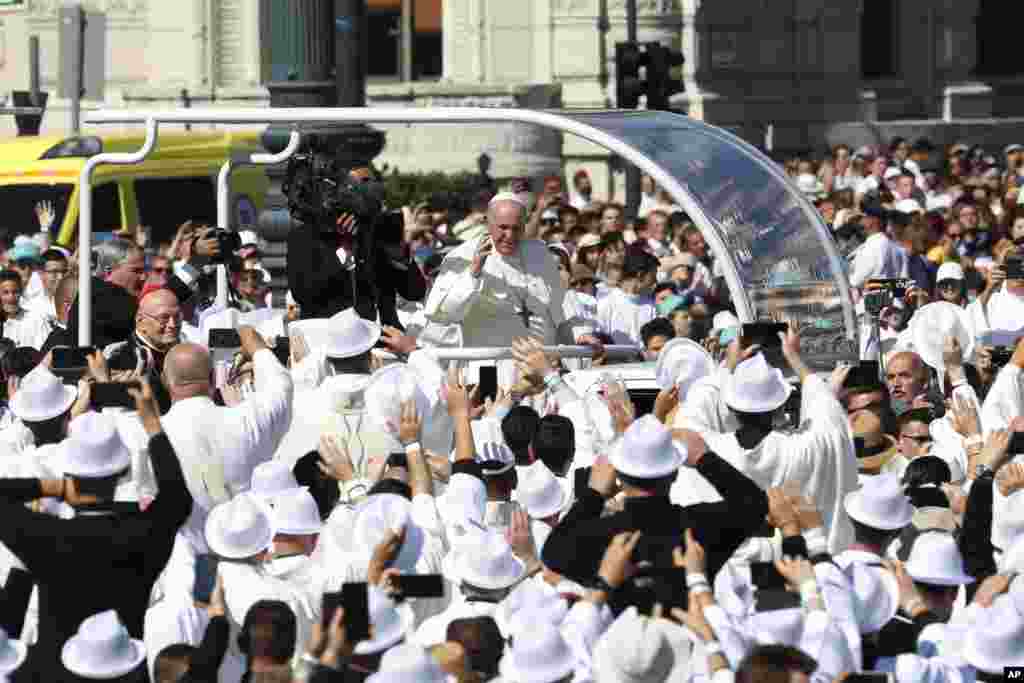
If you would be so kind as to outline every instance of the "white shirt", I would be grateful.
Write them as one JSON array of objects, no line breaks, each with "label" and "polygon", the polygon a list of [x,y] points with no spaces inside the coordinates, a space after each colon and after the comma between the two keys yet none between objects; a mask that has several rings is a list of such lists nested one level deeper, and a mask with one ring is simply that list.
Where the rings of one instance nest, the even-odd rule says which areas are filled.
[{"label": "white shirt", "polygon": [[834,553],[844,550],[853,540],[852,527],[843,506],[844,497],[858,487],[858,471],[855,453],[846,413],[825,380],[813,375],[804,380],[801,404],[801,425],[799,429],[785,432],[773,431],[752,449],[742,449],[734,433],[700,432],[710,451],[714,452],[752,479],[764,489],[781,486],[787,482],[799,482],[803,494],[812,499],[822,514],[827,535],[829,552]]},{"label": "white shirt", "polygon": [[657,316],[654,300],[650,295],[637,296],[624,293],[621,289],[610,290],[607,296],[598,300],[598,320],[601,330],[612,338],[614,344],[622,344],[642,346],[641,328]]},{"label": "white shirt", "polygon": [[181,463],[187,485],[194,501],[192,514],[180,531],[198,553],[208,553],[204,532],[205,522],[211,508],[249,489],[253,470],[257,465],[270,460],[291,422],[293,387],[290,373],[278,361],[271,350],[265,349],[253,354],[255,391],[235,407],[219,407],[208,397],[194,397],[176,402],[160,421]]},{"label": "white shirt", "polygon": [[30,311],[38,314],[42,316],[47,320],[57,320],[54,298],[44,293],[39,296],[33,298],[25,302],[25,308]]},{"label": "white shirt", "polygon": [[908,276],[908,265],[905,251],[901,250],[885,233],[874,233],[855,252],[852,270],[850,274],[850,285],[860,289],[870,279],[881,279],[904,278]]},{"label": "white shirt", "polygon": [[[478,237],[464,243],[446,257],[425,304],[425,316],[432,322],[448,325],[462,323],[462,345],[469,347],[489,346],[508,347],[513,339],[530,334],[549,344],[555,343],[557,326],[562,322],[564,291],[553,257],[540,240],[521,240],[518,255],[506,257],[494,252],[487,258],[478,279],[471,276],[470,267],[480,241]],[[528,326],[523,319],[527,312],[529,319]]]},{"label": "white shirt", "polygon": [[20,310],[17,315],[6,319],[2,324],[3,336],[13,341],[17,347],[27,346],[40,350],[51,332],[51,326],[45,317],[36,312]]}]

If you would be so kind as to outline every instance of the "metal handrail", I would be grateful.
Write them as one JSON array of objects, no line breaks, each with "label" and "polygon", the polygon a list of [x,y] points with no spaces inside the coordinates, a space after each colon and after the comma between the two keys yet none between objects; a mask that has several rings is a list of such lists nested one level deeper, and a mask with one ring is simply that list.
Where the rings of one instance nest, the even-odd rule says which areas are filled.
[{"label": "metal handrail", "polygon": [[[457,348],[440,347],[431,349],[431,353],[440,361],[472,361],[509,360],[513,358],[512,348],[508,347],[471,347]],[[544,352],[550,354],[557,354],[563,358],[592,358],[595,354],[595,348],[588,346],[544,346]],[[627,345],[610,345],[604,347],[605,354],[609,359],[634,358],[643,350],[638,347]]]}]

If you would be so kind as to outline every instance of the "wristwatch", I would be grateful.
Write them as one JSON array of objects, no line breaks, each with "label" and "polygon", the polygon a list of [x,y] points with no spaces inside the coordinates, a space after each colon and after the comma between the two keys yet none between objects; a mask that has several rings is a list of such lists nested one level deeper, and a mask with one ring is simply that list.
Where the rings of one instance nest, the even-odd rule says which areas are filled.
[{"label": "wristwatch", "polygon": [[975,478],[979,479],[987,475],[993,475],[994,473],[991,467],[986,464],[977,464],[975,470]]},{"label": "wristwatch", "polygon": [[616,589],[609,584],[604,578],[598,575],[594,577],[591,583],[591,587],[595,590],[603,592],[610,595],[616,592]]}]

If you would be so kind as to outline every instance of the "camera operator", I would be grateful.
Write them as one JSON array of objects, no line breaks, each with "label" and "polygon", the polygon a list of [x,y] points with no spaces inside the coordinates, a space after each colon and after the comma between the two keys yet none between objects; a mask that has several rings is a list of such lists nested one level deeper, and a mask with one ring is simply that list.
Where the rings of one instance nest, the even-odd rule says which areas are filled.
[{"label": "camera operator", "polygon": [[[366,320],[380,320],[381,324],[402,329],[396,310],[396,294],[409,301],[421,301],[426,295],[426,281],[421,271],[411,259],[403,242],[403,219],[401,213],[383,213],[379,196],[381,187],[368,168],[354,168],[344,176],[343,185],[330,193],[314,188],[301,191],[295,187],[290,164],[289,207],[293,216],[305,224],[289,232],[287,269],[289,288],[300,306],[302,319],[327,318],[351,306]],[[313,170],[307,183],[318,183]]]}]

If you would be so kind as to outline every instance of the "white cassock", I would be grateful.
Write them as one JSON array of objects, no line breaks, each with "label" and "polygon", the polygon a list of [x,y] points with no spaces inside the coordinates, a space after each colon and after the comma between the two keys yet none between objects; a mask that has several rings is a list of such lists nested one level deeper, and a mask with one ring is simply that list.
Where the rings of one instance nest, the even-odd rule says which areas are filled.
[{"label": "white cassock", "polygon": [[[563,308],[564,290],[554,259],[543,242],[538,240],[521,240],[517,254],[506,257],[493,251],[486,259],[480,277],[474,278],[469,270],[482,237],[465,242],[447,255],[425,304],[425,315],[429,321],[442,325],[461,324],[463,347],[509,347],[514,339],[529,335],[548,345],[556,344],[556,332],[564,317]],[[501,363],[499,367],[499,384],[506,386],[515,381],[512,363]]]},{"label": "white cassock", "polygon": [[6,318],[2,325],[3,336],[13,341],[16,347],[31,347],[40,350],[51,332],[51,325],[44,316],[36,312],[21,309],[16,316]]},{"label": "white cassock", "polygon": [[858,467],[846,413],[825,380],[813,375],[804,380],[801,402],[801,425],[799,429],[785,432],[773,431],[751,450],[741,447],[734,432],[724,433],[712,431],[701,432],[709,450],[716,453],[765,489],[782,486],[786,482],[799,483],[802,494],[813,500],[822,515],[827,535],[829,552],[836,554],[853,542],[852,526],[843,506],[845,495],[858,488]]},{"label": "white cassock", "polygon": [[653,298],[649,295],[633,295],[625,293],[619,289],[613,289],[598,301],[598,320],[601,331],[611,337],[613,344],[643,346],[640,329],[658,315]]},{"label": "white cassock", "polygon": [[[592,334],[601,329],[597,318],[598,302],[597,297],[571,290],[566,292],[563,303],[563,311],[565,319],[559,329],[560,343],[575,344],[580,337]],[[566,359],[566,365],[571,370],[589,369],[593,362],[589,359]]]}]

